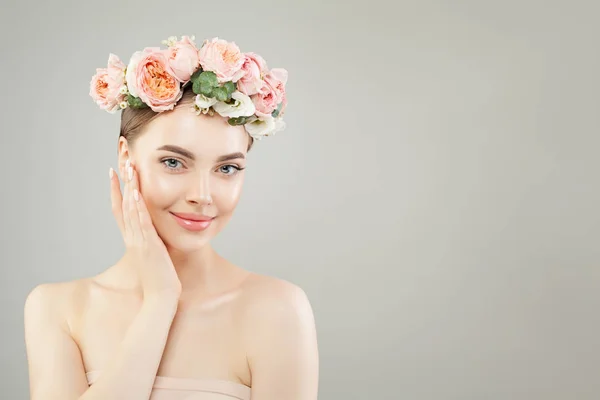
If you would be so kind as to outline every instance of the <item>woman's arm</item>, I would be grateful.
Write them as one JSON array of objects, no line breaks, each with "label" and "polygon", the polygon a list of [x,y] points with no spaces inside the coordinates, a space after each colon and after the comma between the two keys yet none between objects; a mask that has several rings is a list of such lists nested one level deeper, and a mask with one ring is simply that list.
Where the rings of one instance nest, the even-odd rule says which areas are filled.
[{"label": "woman's arm", "polygon": [[248,357],[252,379],[252,400],[316,400],[318,393],[319,360],[315,323],[312,309],[304,290],[282,280],[252,305],[246,314],[246,334]]},{"label": "woman's arm", "polygon": [[168,335],[177,307],[178,299],[176,295],[157,296],[144,300],[140,310],[132,322],[117,352],[113,356],[109,364],[103,367],[102,374],[89,389],[79,348],[70,334],[64,318],[65,301],[60,299],[65,296],[55,284],[44,284],[36,287],[27,297],[24,314],[26,347],[29,367],[30,400],[121,400],[149,400],[152,388]]}]

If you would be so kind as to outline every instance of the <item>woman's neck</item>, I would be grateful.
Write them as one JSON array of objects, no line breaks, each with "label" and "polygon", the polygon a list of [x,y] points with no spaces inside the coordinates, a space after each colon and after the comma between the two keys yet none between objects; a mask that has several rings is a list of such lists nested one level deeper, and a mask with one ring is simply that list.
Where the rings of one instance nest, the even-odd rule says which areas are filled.
[{"label": "woman's neck", "polygon": [[[204,292],[212,292],[222,279],[237,268],[218,255],[216,251],[208,244],[193,252],[184,252],[167,246],[167,250],[172,261],[176,272],[181,283],[183,292],[200,290]],[[107,285],[116,289],[120,290],[141,292],[142,289],[139,276],[133,263],[125,254],[117,263],[103,274]]]},{"label": "woman's neck", "polygon": [[209,244],[208,244],[193,252],[184,252],[173,248],[167,247],[167,249],[176,271],[184,292],[208,285],[215,279],[215,275],[218,275],[221,265],[224,261]]}]

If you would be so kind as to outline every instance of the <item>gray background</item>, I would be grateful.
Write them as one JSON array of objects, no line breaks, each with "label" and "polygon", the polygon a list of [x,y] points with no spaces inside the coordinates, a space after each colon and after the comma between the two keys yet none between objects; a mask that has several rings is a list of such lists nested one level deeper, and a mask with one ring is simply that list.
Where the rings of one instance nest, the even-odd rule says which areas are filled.
[{"label": "gray background", "polygon": [[132,53],[174,35],[196,35],[197,40],[218,36],[264,56],[271,66],[289,69],[287,130],[258,144],[251,153],[244,194],[232,222],[214,242],[219,252],[245,268],[286,279],[303,287],[313,304],[318,330],[321,361],[320,399],[596,399],[600,397],[600,219],[599,215],[600,73],[598,8],[594,1],[338,1],[176,1],[64,1],[3,1],[0,16],[2,79],[0,132],[3,164],[1,278],[2,331],[0,385],[3,399],[25,399],[29,395],[21,313],[27,293],[38,283],[74,279],[98,273],[120,257],[124,247],[110,211],[107,169],[115,165],[119,118],[99,110],[88,95],[90,78],[113,51],[127,62]]}]

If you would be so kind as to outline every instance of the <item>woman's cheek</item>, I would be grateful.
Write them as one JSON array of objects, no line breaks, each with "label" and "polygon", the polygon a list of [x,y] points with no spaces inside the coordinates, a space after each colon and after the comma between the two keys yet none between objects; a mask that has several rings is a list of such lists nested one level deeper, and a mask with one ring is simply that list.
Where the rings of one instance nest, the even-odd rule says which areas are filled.
[{"label": "woman's cheek", "polygon": [[179,176],[163,172],[161,173],[157,173],[153,176],[154,184],[156,191],[163,192],[167,190],[173,190],[179,185],[181,180]]},{"label": "woman's cheek", "polygon": [[167,208],[173,200],[168,197],[172,197],[176,187],[177,179],[162,171],[151,171],[143,176],[143,194],[150,207],[157,208]]},{"label": "woman's cheek", "polygon": [[218,196],[223,202],[222,207],[228,209],[232,209],[236,207],[240,199],[242,190],[243,182],[243,178],[232,182],[228,185],[223,186]]}]

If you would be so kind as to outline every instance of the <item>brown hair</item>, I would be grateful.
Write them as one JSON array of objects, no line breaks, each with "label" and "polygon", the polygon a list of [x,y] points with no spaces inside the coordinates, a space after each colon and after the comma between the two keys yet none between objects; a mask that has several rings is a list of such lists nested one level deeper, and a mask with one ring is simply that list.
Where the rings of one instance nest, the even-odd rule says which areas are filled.
[{"label": "brown hair", "polygon": [[[133,143],[142,132],[146,126],[160,114],[147,107],[148,108],[137,109],[129,107],[121,111],[121,118],[120,133],[119,137],[123,136],[129,143]],[[196,95],[192,90],[192,86],[190,85],[183,89],[183,94],[181,99],[177,103],[175,107],[186,106],[190,106],[194,101]],[[247,151],[249,152],[255,140],[249,135],[249,143]]]}]

